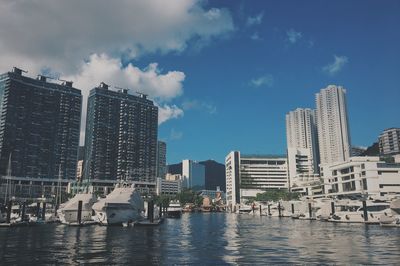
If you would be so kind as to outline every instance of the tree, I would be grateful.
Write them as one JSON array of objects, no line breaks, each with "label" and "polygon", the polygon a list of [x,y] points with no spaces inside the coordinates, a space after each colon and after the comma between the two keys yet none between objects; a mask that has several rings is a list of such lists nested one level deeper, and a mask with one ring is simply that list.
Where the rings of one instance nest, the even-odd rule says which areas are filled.
[{"label": "tree", "polygon": [[284,201],[290,200],[294,200],[299,199],[299,196],[301,196],[297,193],[290,192],[286,189],[270,189],[262,193],[258,193],[256,196],[255,200],[258,201],[271,201],[286,200]]}]

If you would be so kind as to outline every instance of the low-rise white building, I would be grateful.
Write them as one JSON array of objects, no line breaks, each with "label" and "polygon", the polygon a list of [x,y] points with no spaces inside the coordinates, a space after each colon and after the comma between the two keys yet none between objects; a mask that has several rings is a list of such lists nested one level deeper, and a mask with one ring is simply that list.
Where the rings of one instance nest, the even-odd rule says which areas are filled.
[{"label": "low-rise white building", "polygon": [[243,155],[238,151],[233,151],[228,154],[225,161],[226,171],[226,196],[228,208],[233,210],[236,204],[239,204],[244,202],[251,197],[255,197],[258,193],[262,193],[269,189],[278,189],[283,188],[287,189],[289,187],[287,159],[285,156],[265,155]]},{"label": "low-rise white building", "polygon": [[174,195],[179,193],[182,191],[182,187],[181,180],[166,180],[161,178],[157,178],[156,185],[156,194],[159,195],[163,194],[170,195]]},{"label": "low-rise white building", "polygon": [[400,163],[387,163],[380,161],[379,157],[352,157],[345,162],[329,164],[321,167],[321,176],[324,180],[325,194],[328,196],[361,196],[378,197],[393,194],[400,194]]}]

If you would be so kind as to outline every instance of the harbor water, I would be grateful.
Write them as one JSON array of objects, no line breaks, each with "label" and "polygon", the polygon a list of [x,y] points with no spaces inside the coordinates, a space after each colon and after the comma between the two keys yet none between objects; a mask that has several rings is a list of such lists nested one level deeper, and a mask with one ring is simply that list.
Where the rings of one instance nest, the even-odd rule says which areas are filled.
[{"label": "harbor water", "polygon": [[378,225],[344,224],[270,217],[216,213],[193,213],[184,215],[179,219],[166,219],[162,225],[151,227],[137,227],[99,226],[73,227],[57,224],[38,225],[26,227],[0,228],[0,265],[92,264],[113,265],[117,264],[144,265],[159,264],[163,265],[180,264],[220,265],[229,264],[308,264],[312,263],[333,264],[400,264],[400,228],[383,228]]}]

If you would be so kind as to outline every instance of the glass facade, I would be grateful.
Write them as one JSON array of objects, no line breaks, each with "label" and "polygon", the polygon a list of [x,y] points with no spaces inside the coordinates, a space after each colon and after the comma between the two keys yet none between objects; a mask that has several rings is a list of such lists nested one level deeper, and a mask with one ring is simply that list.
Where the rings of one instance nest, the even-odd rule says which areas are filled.
[{"label": "glass facade", "polygon": [[84,177],[93,180],[113,180],[118,179],[138,181],[146,181],[155,182],[156,168],[158,120],[158,109],[153,102],[147,99],[145,95],[136,96],[128,94],[127,90],[113,91],[108,89],[107,85],[103,83],[99,86],[91,90],[88,101],[87,119],[85,141],[85,158]]},{"label": "glass facade", "polygon": [[39,76],[37,80],[22,75],[22,71],[14,68],[14,72],[10,72],[0,75],[0,175],[6,175],[8,166],[9,158],[11,158],[11,175],[16,177],[47,178],[58,178],[60,173],[62,179],[75,179],[76,175],[77,153],[79,141],[82,98],[80,90],[72,87],[72,82],[65,82],[61,84],[47,82],[45,77]]}]

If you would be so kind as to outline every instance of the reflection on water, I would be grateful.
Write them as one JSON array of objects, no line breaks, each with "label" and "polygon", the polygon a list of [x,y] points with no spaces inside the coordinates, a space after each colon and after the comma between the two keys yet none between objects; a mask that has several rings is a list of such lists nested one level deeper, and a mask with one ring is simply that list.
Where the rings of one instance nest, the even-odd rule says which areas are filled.
[{"label": "reflection on water", "polygon": [[306,263],[347,264],[397,264],[400,260],[400,228],[383,228],[372,225],[368,226],[352,224],[337,224],[277,218],[217,213],[210,213],[196,214],[184,214],[181,219],[168,219],[159,227],[137,227],[131,228],[94,226],[82,227],[70,227],[62,225],[39,225],[30,227],[10,228],[0,228],[0,264],[108,264],[241,264],[266,264],[283,263],[287,264]]}]

